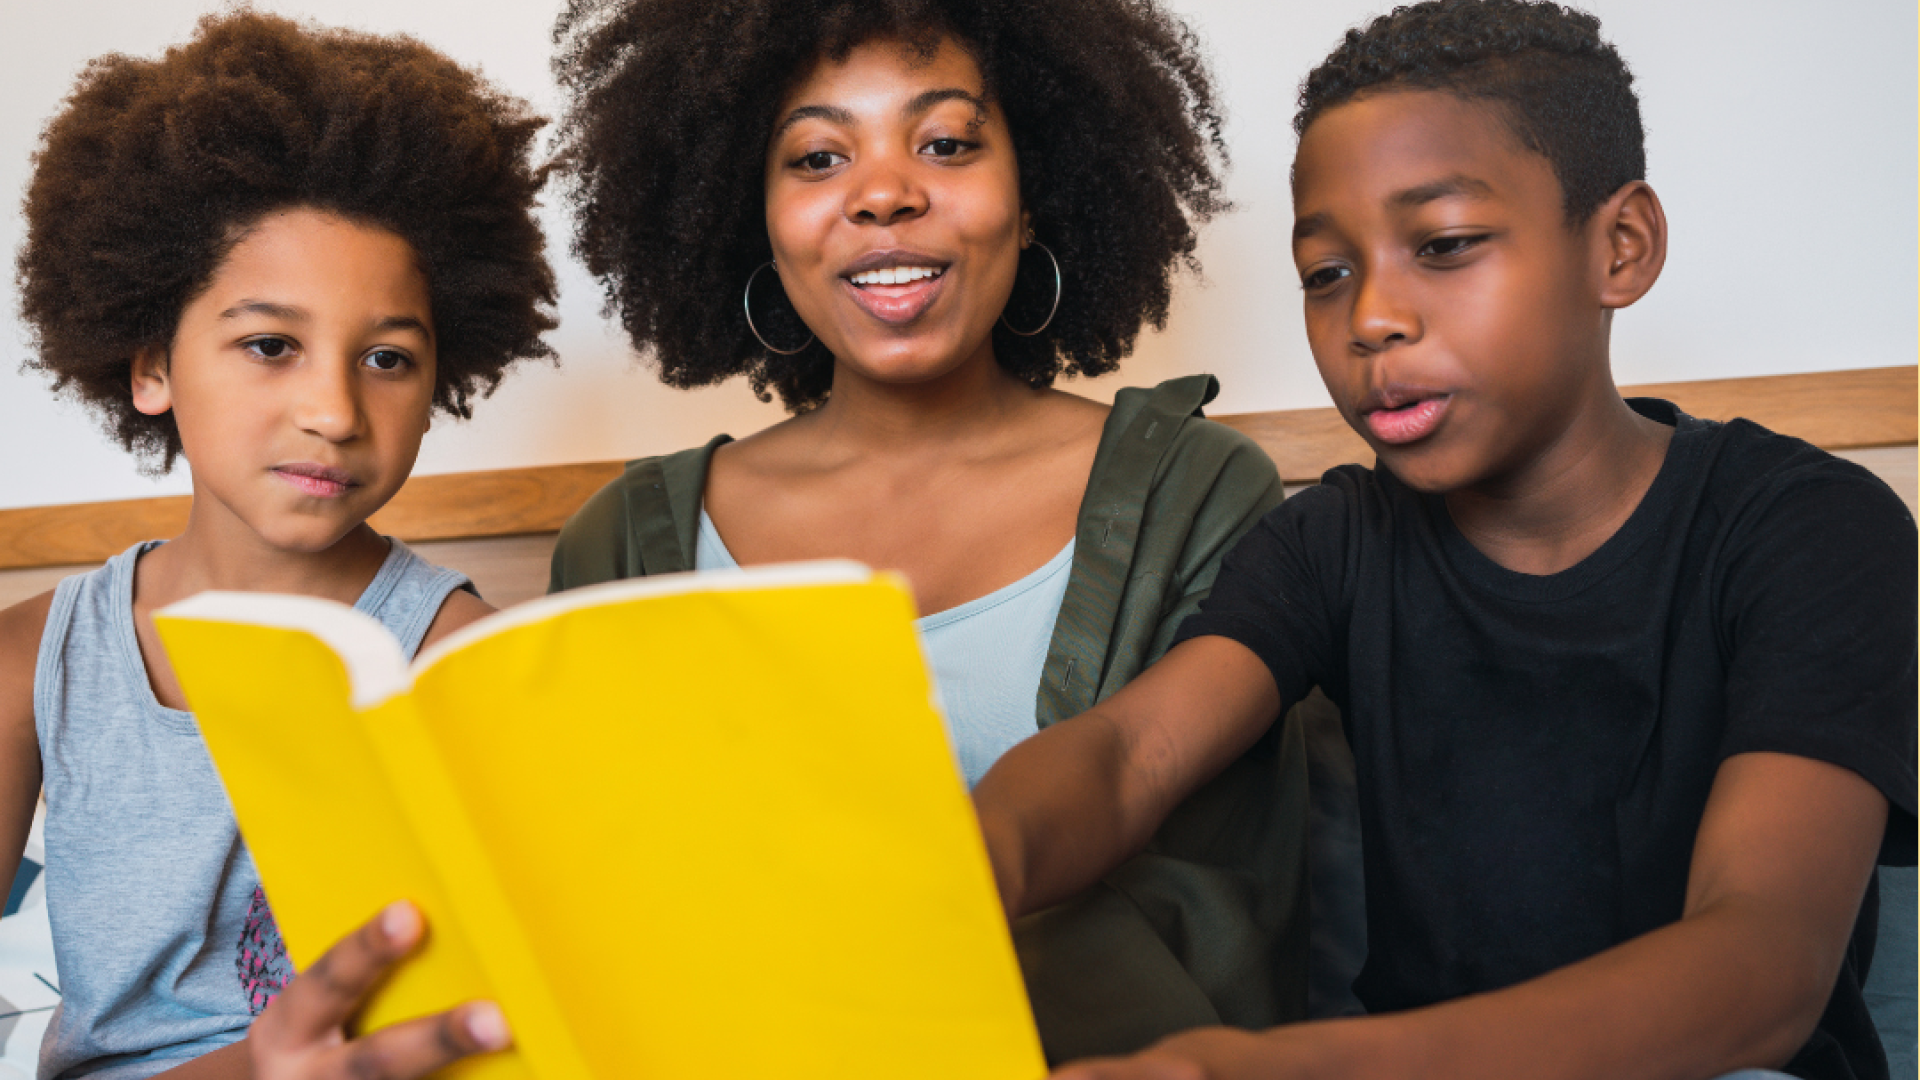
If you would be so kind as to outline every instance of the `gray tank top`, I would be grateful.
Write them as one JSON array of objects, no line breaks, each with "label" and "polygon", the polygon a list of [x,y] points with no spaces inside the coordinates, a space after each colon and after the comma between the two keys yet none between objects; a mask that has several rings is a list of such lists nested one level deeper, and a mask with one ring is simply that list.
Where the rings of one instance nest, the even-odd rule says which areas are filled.
[{"label": "gray tank top", "polygon": [[[163,707],[151,693],[132,619],[134,565],[151,541],[116,556],[100,569],[64,580],[57,586],[38,655],[34,705],[46,795],[46,895],[62,998],[42,1043],[39,1077],[143,1078],[235,1041],[292,973],[226,796],[190,713]],[[447,595],[467,582],[463,574],[433,566],[393,539],[388,557],[355,606],[383,623],[412,657]]]}]

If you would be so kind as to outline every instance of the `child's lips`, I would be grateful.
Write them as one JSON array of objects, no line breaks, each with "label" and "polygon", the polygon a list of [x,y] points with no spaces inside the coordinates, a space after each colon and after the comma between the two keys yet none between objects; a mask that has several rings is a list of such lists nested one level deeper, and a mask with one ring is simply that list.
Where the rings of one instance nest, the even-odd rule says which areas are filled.
[{"label": "child's lips", "polygon": [[1437,428],[1451,400],[1450,395],[1443,394],[1412,400],[1393,408],[1381,407],[1363,413],[1368,428],[1380,442],[1390,445],[1404,445],[1425,438]]},{"label": "child's lips", "polygon": [[293,463],[274,467],[272,471],[278,477],[311,498],[338,498],[358,484],[349,473],[341,469],[323,466],[313,463]]}]

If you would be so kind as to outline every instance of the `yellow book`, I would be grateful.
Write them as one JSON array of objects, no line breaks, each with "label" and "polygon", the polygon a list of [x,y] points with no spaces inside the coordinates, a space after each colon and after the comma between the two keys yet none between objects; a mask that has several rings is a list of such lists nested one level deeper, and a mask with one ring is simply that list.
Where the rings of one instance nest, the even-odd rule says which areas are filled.
[{"label": "yellow book", "polygon": [[345,606],[308,598],[208,592],[160,612],[159,631],[224,782],[297,970],[394,898],[413,899],[429,918],[430,940],[367,1007],[366,1030],[484,996],[500,1003],[514,1032],[515,1049],[456,1067],[469,1080],[613,1077],[1035,1080],[1046,1071],[972,807],[951,753],[912,626],[913,606],[901,580],[843,561],[663,578],[586,588],[520,606],[463,629],[408,664],[383,626]]}]

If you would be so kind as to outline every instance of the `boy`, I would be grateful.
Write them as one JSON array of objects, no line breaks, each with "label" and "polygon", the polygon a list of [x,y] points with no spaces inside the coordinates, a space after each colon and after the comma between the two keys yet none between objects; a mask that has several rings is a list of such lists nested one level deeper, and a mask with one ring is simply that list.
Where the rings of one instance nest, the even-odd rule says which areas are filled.
[{"label": "boy", "polygon": [[1211,596],[1160,663],[1116,696],[1010,751],[975,793],[1010,915],[1042,908],[1081,890],[1146,842],[1164,815],[1317,684],[1341,705],[1358,763],[1371,955],[1354,988],[1374,1016],[1256,1033],[1210,1029],[1173,1038],[1135,1058],[1068,1069],[1075,1076],[1707,1077],[1757,1065],[1811,1077],[1885,1076],[1885,1063],[1859,994],[1872,939],[1849,946],[1876,860],[1911,863],[1914,852],[1914,526],[1903,506],[1865,471],[1746,422],[1704,423],[1658,401],[1622,402],[1608,370],[1609,318],[1651,288],[1665,259],[1666,220],[1645,175],[1632,77],[1589,15],[1516,0],[1437,0],[1399,9],[1351,35],[1305,83],[1297,123],[1294,246],[1313,354],[1338,408],[1379,455],[1375,470],[1345,466],[1271,513],[1230,555]]},{"label": "boy", "polygon": [[296,979],[228,803],[152,624],[153,611],[209,588],[300,594],[346,602],[388,627],[408,653],[490,612],[457,572],[435,567],[366,523],[406,480],[434,410],[462,416],[519,360],[546,356],[555,286],[533,210],[542,175],[528,159],[540,120],[454,62],[414,40],[325,30],[245,10],[206,17],[191,40],[153,60],[115,55],[95,60],[45,131],[23,209],[28,232],[18,260],[23,316],[35,335],[35,366],[95,410],[117,442],[163,471],[182,455],[192,464],[192,515],[180,536],[147,542],[0,614],[0,880],[10,876],[44,789],[47,898],[62,997],[41,1050],[40,1074],[65,1078],[413,1076],[508,1039],[499,1010],[478,1002],[349,1040],[344,1022],[380,967],[422,940],[419,913],[398,903]]}]

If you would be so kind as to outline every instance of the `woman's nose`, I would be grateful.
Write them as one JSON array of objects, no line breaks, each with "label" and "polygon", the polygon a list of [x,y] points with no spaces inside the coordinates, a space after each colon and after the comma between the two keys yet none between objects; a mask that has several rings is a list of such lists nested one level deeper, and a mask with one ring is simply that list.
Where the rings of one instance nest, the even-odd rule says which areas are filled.
[{"label": "woman's nose", "polygon": [[855,165],[845,215],[851,221],[864,224],[892,225],[924,214],[929,206],[926,189],[916,183],[903,163],[888,155]]}]

